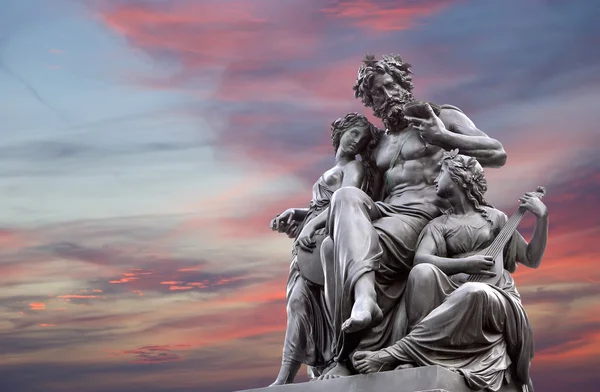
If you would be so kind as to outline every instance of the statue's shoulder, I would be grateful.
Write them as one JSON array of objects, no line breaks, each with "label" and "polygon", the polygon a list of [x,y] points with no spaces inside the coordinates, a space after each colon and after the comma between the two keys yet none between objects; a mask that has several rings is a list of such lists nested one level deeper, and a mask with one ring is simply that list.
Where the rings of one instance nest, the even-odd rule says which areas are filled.
[{"label": "statue's shoulder", "polygon": [[501,226],[502,226],[507,222],[508,218],[508,216],[503,212],[493,207],[489,206],[483,206],[480,208],[483,208],[486,212],[489,218],[495,223]]},{"label": "statue's shoulder", "polygon": [[440,111],[444,109],[453,110],[457,111],[464,114],[464,113],[461,109],[456,106],[448,104],[441,104],[443,105],[439,105],[440,109]]},{"label": "statue's shoulder", "polygon": [[434,113],[438,116],[445,116],[452,115],[452,113],[458,113],[465,114],[462,110],[456,106],[448,104],[439,104],[429,101],[416,101],[412,104],[416,106],[426,103],[432,108]]},{"label": "statue's shoulder", "polygon": [[364,172],[365,168],[365,161],[356,159],[347,163],[344,168],[344,172],[349,171],[347,170],[353,171]]},{"label": "statue's shoulder", "polygon": [[434,227],[440,229],[445,227],[447,223],[449,217],[449,213],[446,211],[439,216],[435,218],[428,222],[428,226]]}]

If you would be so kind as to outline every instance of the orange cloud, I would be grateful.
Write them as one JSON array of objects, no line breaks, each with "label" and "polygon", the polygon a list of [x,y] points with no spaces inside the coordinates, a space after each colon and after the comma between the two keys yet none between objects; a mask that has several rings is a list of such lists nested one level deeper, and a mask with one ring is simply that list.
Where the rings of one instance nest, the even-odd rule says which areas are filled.
[{"label": "orange cloud", "polygon": [[571,233],[573,235],[562,235],[550,236],[544,258],[538,270],[524,267],[518,268],[515,277],[519,285],[537,285],[541,284],[579,282],[600,283],[600,271],[597,267],[597,260],[600,255],[596,245],[600,228]]},{"label": "orange cloud", "polygon": [[174,291],[183,291],[193,289],[193,287],[189,286],[171,286],[170,285],[169,290]]},{"label": "orange cloud", "polygon": [[545,365],[552,364],[578,363],[589,362],[600,358],[600,331],[596,329],[584,332],[573,340],[565,342],[557,346],[551,347],[536,353],[535,358],[536,363],[540,362]]},{"label": "orange cloud", "polygon": [[45,303],[33,302],[34,303],[30,303],[29,305],[32,311],[33,310],[45,310],[46,308],[46,307]]},{"label": "orange cloud", "polygon": [[197,268],[183,268],[176,270],[179,272],[194,272],[203,270],[199,267]]},{"label": "orange cloud", "polygon": [[136,277],[132,277],[128,278],[122,278],[118,280],[111,280],[108,282],[112,284],[116,284],[127,283],[139,279]]}]

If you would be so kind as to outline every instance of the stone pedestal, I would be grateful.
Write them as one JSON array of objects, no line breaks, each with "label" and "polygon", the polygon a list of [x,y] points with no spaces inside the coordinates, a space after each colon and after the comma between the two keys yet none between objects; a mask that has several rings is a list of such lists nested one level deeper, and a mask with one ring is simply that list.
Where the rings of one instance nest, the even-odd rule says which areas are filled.
[{"label": "stone pedestal", "polygon": [[[463,377],[459,374],[438,366],[427,366],[402,370],[398,370],[365,375],[358,375],[328,380],[316,381],[263,388],[253,389],[239,392],[358,392],[472,392],[465,382]],[[511,385],[505,385],[499,392],[518,392],[517,388]]]}]

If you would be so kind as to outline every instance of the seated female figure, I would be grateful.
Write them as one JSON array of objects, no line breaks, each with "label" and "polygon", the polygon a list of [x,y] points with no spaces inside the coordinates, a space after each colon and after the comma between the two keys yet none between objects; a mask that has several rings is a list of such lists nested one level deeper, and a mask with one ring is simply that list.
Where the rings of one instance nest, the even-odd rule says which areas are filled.
[{"label": "seated female figure", "polygon": [[520,198],[520,207],[533,213],[537,219],[533,235],[529,244],[516,230],[504,249],[504,268],[498,284],[467,282],[458,278],[463,274],[494,275],[492,257],[474,254],[489,247],[507,221],[506,215],[488,205],[483,197],[487,187],[482,168],[474,158],[465,157],[454,151],[444,157],[441,171],[435,183],[438,195],[448,200],[452,208],[447,213],[431,221],[423,230],[418,241],[413,268],[409,275],[406,297],[406,312],[408,320],[408,334],[393,345],[382,350],[371,352],[357,352],[353,357],[353,364],[359,372],[367,373],[413,366],[439,365],[460,372],[470,387],[476,390],[485,389],[496,391],[509,382],[524,391],[534,392],[528,372],[533,355],[533,340],[531,328],[511,274],[519,263],[531,268],[537,268],[540,264],[547,242],[548,215],[546,207],[534,193],[527,193]]}]

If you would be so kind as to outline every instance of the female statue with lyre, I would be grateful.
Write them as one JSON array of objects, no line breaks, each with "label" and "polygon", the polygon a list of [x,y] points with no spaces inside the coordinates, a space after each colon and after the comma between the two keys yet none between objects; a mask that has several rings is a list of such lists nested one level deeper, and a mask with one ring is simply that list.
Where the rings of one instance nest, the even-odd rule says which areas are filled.
[{"label": "female statue with lyre", "polygon": [[[548,216],[546,206],[540,201],[545,192],[543,188],[522,195],[517,212],[508,220],[505,214],[489,205],[484,198],[487,185],[482,168],[475,159],[461,155],[455,150],[444,156],[440,173],[436,180],[436,193],[447,200],[451,207],[445,214],[431,221],[421,232],[417,245],[413,268],[409,274],[405,306],[408,333],[392,346],[378,351],[358,351],[353,357],[353,365],[359,372],[368,373],[412,366],[438,365],[460,372],[472,389],[497,391],[506,384],[514,385],[519,391],[534,392],[529,375],[530,362],[533,357],[533,339],[531,327],[511,275],[519,263],[531,268],[539,267],[547,242]],[[528,210],[538,218],[532,237],[529,243],[515,230],[523,215]]]}]

